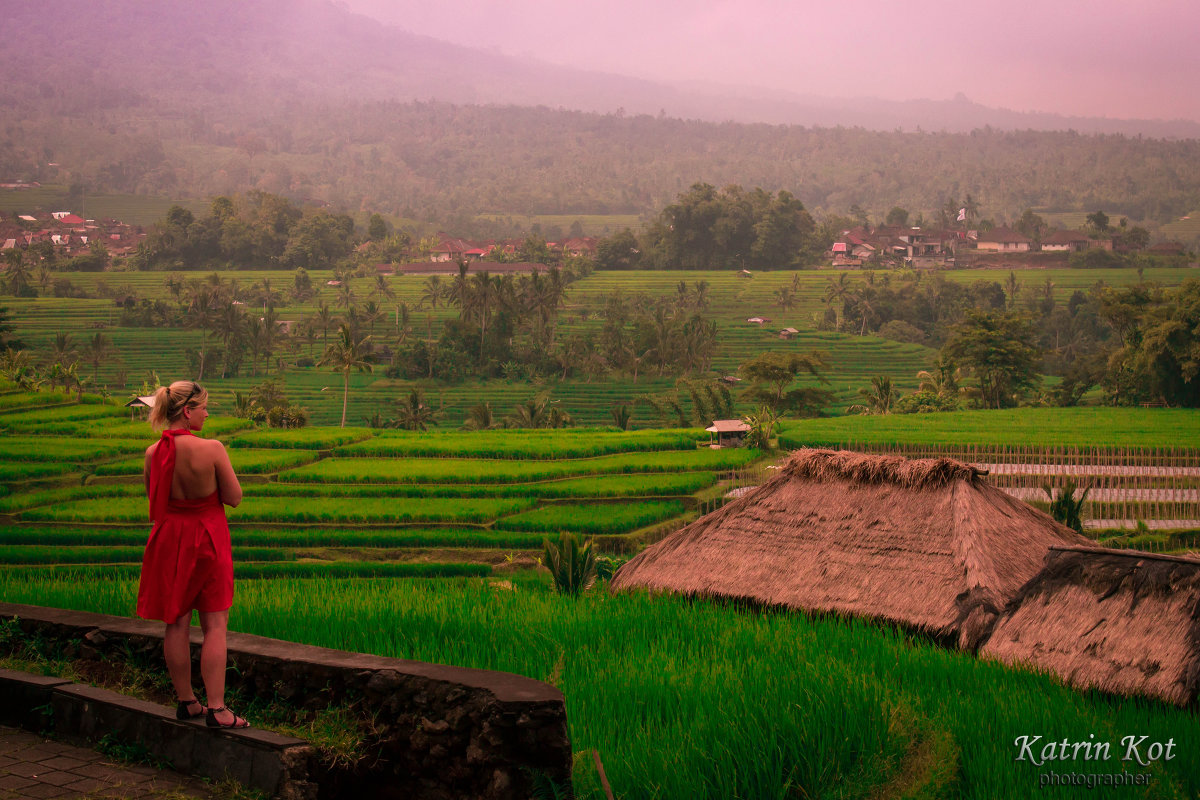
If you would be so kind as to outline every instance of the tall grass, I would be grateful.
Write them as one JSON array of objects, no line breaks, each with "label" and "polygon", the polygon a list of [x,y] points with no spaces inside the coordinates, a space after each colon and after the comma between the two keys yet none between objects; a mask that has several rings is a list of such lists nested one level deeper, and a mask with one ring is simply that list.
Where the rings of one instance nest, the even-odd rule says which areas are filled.
[{"label": "tall grass", "polygon": [[234,448],[280,448],[329,449],[371,437],[374,433],[368,428],[345,428],[314,427],[290,430],[259,430],[240,434],[230,441],[230,446]]},{"label": "tall grass", "polygon": [[683,503],[676,501],[613,503],[606,504],[566,503],[547,506],[498,520],[494,526],[500,530],[537,531],[553,532],[564,531],[601,534],[623,533],[683,514],[685,509]]},{"label": "tall grass", "polygon": [[[311,462],[318,458],[318,452],[306,450],[279,450],[263,449],[259,450],[229,449],[230,461],[236,473],[245,474],[269,474]],[[99,465],[95,468],[95,475],[106,476],[137,475],[143,472],[145,464],[144,457],[123,460]]]},{"label": "tall grass", "polygon": [[[1191,798],[1200,790],[1194,754],[1200,751],[1200,719],[1194,713],[1146,701],[1072,691],[1056,680],[940,648],[899,632],[852,620],[740,609],[731,605],[640,593],[612,596],[601,590],[573,599],[555,596],[543,580],[514,580],[516,591],[501,591],[474,580],[393,582],[280,580],[242,585],[230,617],[233,630],[407,659],[513,672],[554,683],[564,692],[574,751],[599,750],[617,797],[661,800],[746,798],[949,797],[983,800],[1033,797],[1078,798],[1079,788],[1037,786],[1043,770],[1015,760],[1014,739],[1022,735],[1117,742],[1127,734],[1147,735],[1153,741],[1174,740],[1178,757],[1146,768],[1119,762],[1068,762],[1058,772],[1148,772],[1151,788],[1105,790],[1105,797]],[[127,581],[31,580],[0,573],[0,593],[8,600],[121,614],[131,612],[133,585]],[[577,759],[575,777],[581,798],[603,798],[590,759]]]},{"label": "tall grass", "polygon": [[[681,473],[655,473],[635,475],[598,476],[526,483],[490,484],[315,484],[283,483],[249,484],[244,487],[245,496],[342,497],[526,497],[549,498],[649,496],[687,495],[713,485],[718,478],[715,472],[685,472]],[[17,505],[20,501],[13,497],[12,504]],[[0,510],[5,506],[0,499]]]},{"label": "tall grass", "polygon": [[555,461],[532,461],[465,459],[416,459],[332,458],[282,473],[278,479],[283,482],[370,483],[504,483],[527,482],[586,475],[726,469],[744,466],[759,456],[758,450],[726,449],[622,454],[583,459]]},{"label": "tall grass", "polygon": [[336,455],[355,457],[381,456],[537,459],[581,458],[628,452],[672,450],[694,450],[698,441],[708,435],[695,431],[654,430],[639,432],[621,432],[571,429],[547,431],[501,431],[410,433],[387,432],[372,439],[336,449]]},{"label": "tall grass", "polygon": [[[237,526],[231,532],[234,545],[288,548],[422,548],[443,547],[533,549],[541,546],[545,534],[511,531],[495,531],[481,528],[463,529],[449,528],[354,529],[304,527],[260,529]],[[56,547],[116,545],[144,546],[149,534],[149,525],[135,527],[102,527],[12,526],[0,527],[0,545],[52,545]]]},{"label": "tall grass", "polygon": [[[6,545],[0,547],[0,564],[80,564],[141,563],[145,547],[135,546],[91,546],[73,547],[51,546],[22,546]],[[271,547],[234,547],[233,552],[234,561],[291,561],[296,557],[289,550]]]}]

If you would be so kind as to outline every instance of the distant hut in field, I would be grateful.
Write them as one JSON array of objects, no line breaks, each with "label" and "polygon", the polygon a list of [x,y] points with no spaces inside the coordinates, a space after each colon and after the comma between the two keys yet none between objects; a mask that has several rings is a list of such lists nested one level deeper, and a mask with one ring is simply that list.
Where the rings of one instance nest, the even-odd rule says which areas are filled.
[{"label": "distant hut in field", "polygon": [[1008,601],[1040,568],[1051,545],[1080,545],[1090,541],[1038,511],[984,482],[976,468],[947,459],[919,460],[827,450],[803,450],[793,455],[771,480],[646,549],[619,570],[610,584],[614,590],[643,587],[686,594],[742,599],[767,605],[876,618],[928,633],[966,649],[976,648]]},{"label": "distant hut in field", "polygon": [[1195,702],[1200,686],[1200,561],[1194,559],[1103,548],[1074,547],[1052,549],[1043,569],[1017,593],[979,652],[1007,663],[1023,663],[1056,673],[1073,686],[1123,694],[1142,694],[1182,706]]}]

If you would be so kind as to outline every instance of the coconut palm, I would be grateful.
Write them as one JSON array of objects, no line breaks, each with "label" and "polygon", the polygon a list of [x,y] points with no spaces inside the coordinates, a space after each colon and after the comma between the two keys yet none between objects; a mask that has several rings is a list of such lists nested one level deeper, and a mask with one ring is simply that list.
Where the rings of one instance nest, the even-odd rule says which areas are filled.
[{"label": "coconut palm", "polygon": [[57,332],[52,347],[52,358],[56,361],[63,363],[70,361],[76,354],[74,342],[70,334],[62,332]]},{"label": "coconut palm", "polygon": [[31,280],[31,271],[25,262],[23,252],[17,249],[11,249],[5,254],[6,266],[6,274],[10,293],[19,296],[25,292]]},{"label": "coconut palm", "polygon": [[328,330],[335,318],[333,313],[326,303],[319,302],[316,318],[321,327],[323,340],[323,347],[327,350],[329,346],[328,337]]},{"label": "coconut palm", "polygon": [[396,402],[395,406],[397,414],[395,418],[389,422],[388,426],[413,431],[426,431],[430,425],[436,425],[437,412],[426,404],[423,392],[414,387],[406,397]]},{"label": "coconut palm", "polygon": [[384,299],[395,299],[395,292],[390,286],[386,275],[380,274],[376,274],[375,281],[372,291],[372,295],[376,297],[381,304]]},{"label": "coconut palm", "polygon": [[86,351],[87,357],[93,367],[93,373],[92,380],[93,384],[98,384],[98,366],[116,351],[111,341],[103,332],[97,332],[87,342]]},{"label": "coconut palm", "polygon": [[890,414],[892,408],[898,398],[890,376],[881,375],[871,378],[871,388],[859,388],[858,393],[863,399],[863,403],[851,405],[846,410],[847,414],[861,414],[884,415]]},{"label": "coconut palm", "polygon": [[370,335],[357,340],[348,324],[343,323],[339,328],[339,336],[327,349],[320,363],[324,366],[330,366],[336,372],[341,372],[343,376],[343,408],[340,426],[345,427],[348,398],[349,376],[352,371],[372,372],[370,345]]},{"label": "coconut palm", "polygon": [[439,275],[433,275],[427,279],[422,289],[420,304],[428,303],[431,309],[436,309],[445,296],[445,288]]},{"label": "coconut palm", "polygon": [[469,408],[462,427],[466,430],[488,430],[500,427],[500,423],[495,417],[489,401],[485,401],[474,405]]}]

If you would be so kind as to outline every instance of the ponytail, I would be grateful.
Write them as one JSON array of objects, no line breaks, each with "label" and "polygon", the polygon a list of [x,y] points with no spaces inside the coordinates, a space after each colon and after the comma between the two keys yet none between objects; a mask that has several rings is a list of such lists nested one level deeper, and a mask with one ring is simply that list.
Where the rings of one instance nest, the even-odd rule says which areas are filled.
[{"label": "ponytail", "polygon": [[168,387],[159,387],[154,394],[154,405],[149,414],[149,422],[154,430],[160,431],[179,418],[187,409],[197,407],[207,400],[208,392],[193,381],[175,381]]}]

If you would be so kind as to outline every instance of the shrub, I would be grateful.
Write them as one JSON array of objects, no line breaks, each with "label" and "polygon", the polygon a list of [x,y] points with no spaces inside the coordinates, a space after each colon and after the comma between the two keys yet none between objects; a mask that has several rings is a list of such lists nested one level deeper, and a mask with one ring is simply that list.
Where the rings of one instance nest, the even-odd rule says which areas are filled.
[{"label": "shrub", "polygon": [[563,532],[557,544],[553,543],[548,539],[543,541],[544,564],[550,572],[557,592],[577,596],[591,588],[597,580],[597,566],[592,539],[585,542],[576,534]]}]

